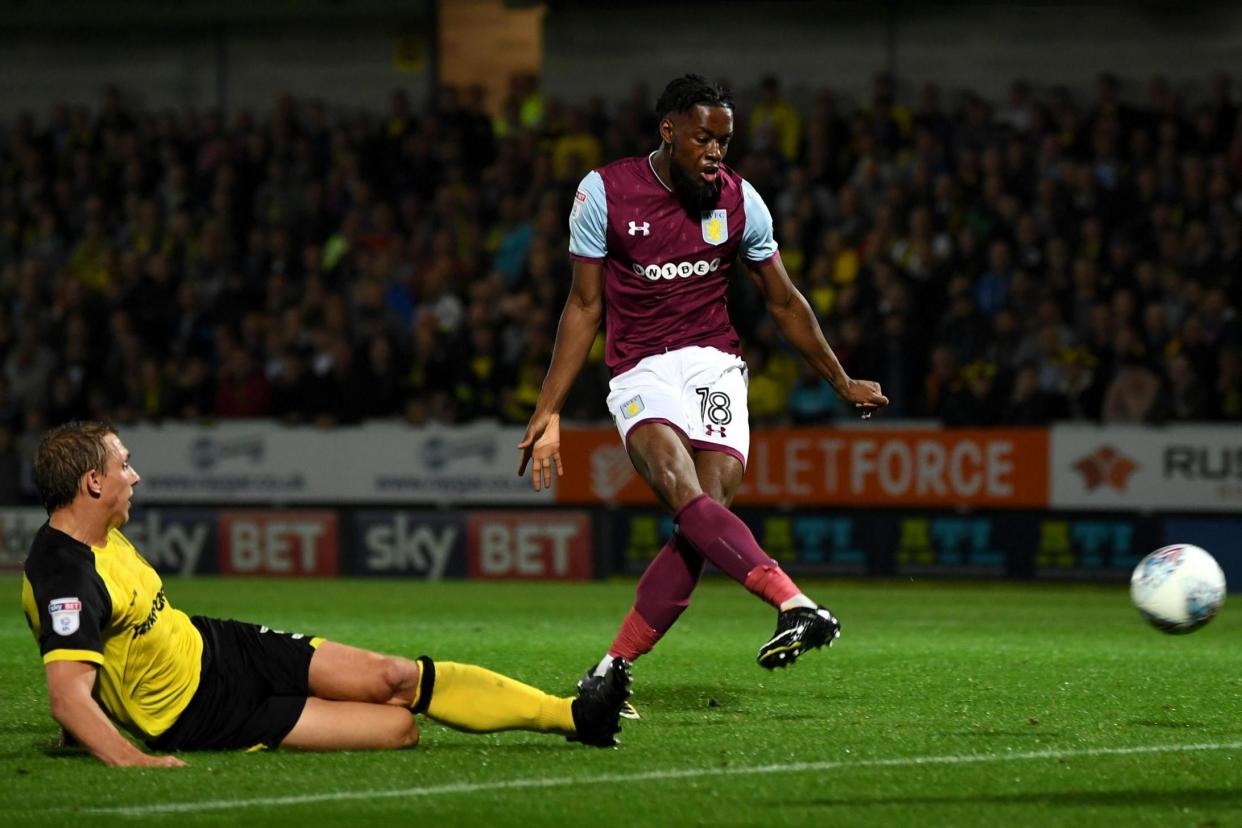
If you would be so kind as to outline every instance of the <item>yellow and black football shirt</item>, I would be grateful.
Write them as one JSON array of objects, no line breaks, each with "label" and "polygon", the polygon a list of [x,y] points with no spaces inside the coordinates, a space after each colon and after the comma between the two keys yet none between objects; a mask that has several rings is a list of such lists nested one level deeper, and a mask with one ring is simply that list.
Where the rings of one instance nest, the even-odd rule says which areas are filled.
[{"label": "yellow and black football shirt", "polygon": [[25,564],[22,591],[22,608],[38,643],[45,664],[64,659],[98,664],[96,698],[118,723],[142,738],[154,738],[169,729],[189,703],[199,685],[203,639],[186,614],[173,608],[166,598],[160,577],[118,529],[110,530],[104,548],[87,546],[45,523],[37,533]]}]

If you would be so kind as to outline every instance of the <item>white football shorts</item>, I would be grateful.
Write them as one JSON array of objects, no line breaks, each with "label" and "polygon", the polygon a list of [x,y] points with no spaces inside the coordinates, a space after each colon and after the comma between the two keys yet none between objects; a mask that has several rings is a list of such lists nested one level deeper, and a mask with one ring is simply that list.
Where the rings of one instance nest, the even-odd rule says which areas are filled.
[{"label": "white football shorts", "polygon": [[748,377],[746,364],[741,357],[707,347],[692,346],[646,357],[632,368],[611,379],[607,405],[628,451],[628,435],[639,423],[664,423],[681,432],[695,449],[723,451],[734,456],[746,467],[750,433],[747,400]]}]

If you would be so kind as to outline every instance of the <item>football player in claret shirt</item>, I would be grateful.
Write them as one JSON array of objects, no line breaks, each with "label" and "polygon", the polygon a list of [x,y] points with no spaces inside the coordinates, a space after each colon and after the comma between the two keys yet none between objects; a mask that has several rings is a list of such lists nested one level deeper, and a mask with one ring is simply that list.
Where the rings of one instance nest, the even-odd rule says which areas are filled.
[{"label": "football player in claret shirt", "polygon": [[589,173],[580,183],[569,217],[573,283],[559,325],[554,352],[538,403],[520,445],[519,475],[531,461],[534,489],[550,486],[553,468],[561,475],[559,411],[596,335],[602,312],[607,307],[606,361],[612,375],[607,403],[634,466],[676,520],[676,531],[639,580],[636,599],[606,655],[584,680],[603,674],[616,656],[631,661],[651,650],[686,608],[707,560],[778,610],[776,632],[758,651],[758,664],[769,669],[789,665],[807,650],[833,643],[840,626],[831,612],[803,594],[729,507],[741,483],[749,447],[746,368],[728,312],[725,295],[736,258],[743,258],[781,332],[842,398],[866,417],[888,402],[877,383],[849,378],[827,343],[811,308],[787,275],[774,241],[771,214],[753,187],[723,163],[734,130],[733,103],[727,91],[695,74],[670,81],[657,103],[660,146],[649,155],[617,161]]},{"label": "football player in claret shirt", "polygon": [[49,431],[36,452],[34,473],[50,519],[37,533],[25,565],[21,601],[44,661],[52,715],[68,734],[109,766],[175,767],[184,764],[177,756],[146,754],[117,730],[119,724],[155,751],[220,750],[289,747],[313,750],[403,748],[419,741],[415,712],[461,730],[484,732],[519,729],[562,734],[574,740],[601,747],[614,745],[620,711],[629,693],[628,665],[618,658],[598,681],[580,687],[577,698],[559,698],[474,665],[387,656],[329,641],[236,621],[188,616],[170,604],[159,576],[121,533],[139,476],[116,432],[101,423],[71,423]]}]

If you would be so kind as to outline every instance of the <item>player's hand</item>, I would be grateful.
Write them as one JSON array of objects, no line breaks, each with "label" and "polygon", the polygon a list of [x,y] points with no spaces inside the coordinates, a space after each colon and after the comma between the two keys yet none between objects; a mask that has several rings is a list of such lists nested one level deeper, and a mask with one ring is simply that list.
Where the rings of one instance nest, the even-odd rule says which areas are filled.
[{"label": "player's hand", "polygon": [[879,383],[873,381],[849,379],[841,395],[846,402],[852,403],[863,419],[869,419],[875,410],[888,404],[888,398],[882,394]]},{"label": "player's hand", "polygon": [[524,475],[528,463],[533,459],[532,472],[532,483],[536,492],[552,486],[553,465],[557,477],[563,476],[563,468],[559,450],[560,446],[559,414],[544,414],[536,413],[531,419],[523,439],[518,446],[522,453],[518,469],[518,476]]},{"label": "player's hand", "polygon": [[155,755],[141,754],[137,757],[114,763],[112,767],[138,767],[161,768],[174,768],[185,767],[186,763],[175,756],[169,755]]}]

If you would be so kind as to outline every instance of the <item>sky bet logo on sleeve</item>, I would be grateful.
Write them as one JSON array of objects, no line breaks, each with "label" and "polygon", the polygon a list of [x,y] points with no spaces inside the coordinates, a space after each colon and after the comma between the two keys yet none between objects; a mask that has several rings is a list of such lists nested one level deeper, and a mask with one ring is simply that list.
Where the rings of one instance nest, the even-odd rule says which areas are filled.
[{"label": "sky bet logo on sleeve", "polygon": [[78,631],[80,624],[80,613],[82,605],[77,597],[57,598],[50,602],[48,608],[53,628],[58,635],[68,636]]}]

